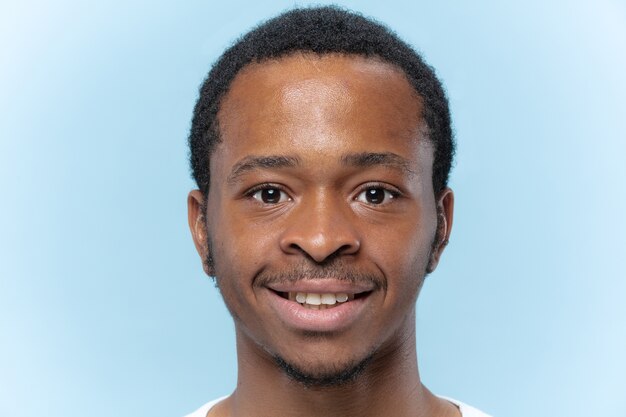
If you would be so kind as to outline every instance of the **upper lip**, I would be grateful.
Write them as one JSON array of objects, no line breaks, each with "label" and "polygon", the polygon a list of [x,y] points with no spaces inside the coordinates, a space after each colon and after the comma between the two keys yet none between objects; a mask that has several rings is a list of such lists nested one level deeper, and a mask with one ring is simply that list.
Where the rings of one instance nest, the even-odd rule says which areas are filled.
[{"label": "upper lip", "polygon": [[296,282],[276,283],[270,283],[266,287],[276,292],[284,292],[321,293],[340,293],[355,294],[372,291],[376,288],[374,283],[361,283],[347,282],[343,280],[332,279],[313,279],[301,280]]}]

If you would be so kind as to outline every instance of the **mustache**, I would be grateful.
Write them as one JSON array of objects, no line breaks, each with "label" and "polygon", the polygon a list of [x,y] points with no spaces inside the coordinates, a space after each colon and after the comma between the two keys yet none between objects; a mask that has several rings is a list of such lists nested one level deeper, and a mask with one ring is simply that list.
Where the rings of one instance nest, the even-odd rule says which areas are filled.
[{"label": "mustache", "polygon": [[291,284],[302,281],[331,279],[356,284],[372,284],[376,290],[386,290],[387,286],[387,281],[379,275],[368,272],[361,271],[342,262],[334,262],[327,264],[313,264],[305,262],[277,271],[261,271],[257,276],[254,282],[254,287],[263,287],[275,284]]}]

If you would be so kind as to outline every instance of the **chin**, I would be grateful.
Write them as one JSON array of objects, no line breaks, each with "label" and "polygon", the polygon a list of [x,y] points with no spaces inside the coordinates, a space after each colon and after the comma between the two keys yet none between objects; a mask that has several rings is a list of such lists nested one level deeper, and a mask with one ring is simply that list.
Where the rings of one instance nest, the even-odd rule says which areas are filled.
[{"label": "chin", "polygon": [[278,367],[292,380],[308,387],[315,388],[329,388],[347,385],[355,381],[363,372],[371,361],[373,353],[361,358],[354,358],[341,362],[330,362],[327,360],[321,360],[316,363],[300,361],[289,361],[279,355],[274,355],[274,360]]}]

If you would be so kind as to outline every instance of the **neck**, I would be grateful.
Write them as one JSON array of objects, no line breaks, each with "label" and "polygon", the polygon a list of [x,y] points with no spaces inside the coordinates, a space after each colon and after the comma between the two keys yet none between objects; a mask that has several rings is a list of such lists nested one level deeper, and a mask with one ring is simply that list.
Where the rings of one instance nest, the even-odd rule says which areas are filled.
[{"label": "neck", "polygon": [[337,386],[308,386],[295,381],[280,368],[272,357],[238,330],[237,335],[238,361],[239,370],[237,388],[226,404],[227,415],[238,417],[255,416],[259,417],[283,415],[343,417],[357,416],[362,417],[388,415],[399,416],[428,417],[441,415],[442,403],[421,384],[417,363],[414,318],[412,318],[411,333],[402,336],[395,346],[383,347],[376,352],[363,371],[353,380]]}]

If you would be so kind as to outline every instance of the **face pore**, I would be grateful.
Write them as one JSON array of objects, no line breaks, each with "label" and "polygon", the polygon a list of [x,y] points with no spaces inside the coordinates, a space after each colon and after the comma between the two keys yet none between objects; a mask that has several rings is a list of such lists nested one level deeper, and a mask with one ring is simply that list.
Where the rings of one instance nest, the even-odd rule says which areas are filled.
[{"label": "face pore", "polygon": [[[239,353],[277,364],[291,377],[310,385],[334,385],[353,380],[368,364],[400,352],[406,343],[414,343],[415,302],[427,271],[434,270],[443,246],[436,243],[448,236],[452,207],[435,198],[432,186],[433,149],[424,133],[421,101],[401,71],[380,60],[355,56],[295,54],[278,60],[249,65],[237,75],[224,99],[218,116],[221,140],[211,157],[211,181],[205,212],[198,215],[206,221],[206,233],[193,234],[202,257],[213,259],[210,270],[235,321]],[[437,212],[445,208],[443,232],[437,234]]]}]

